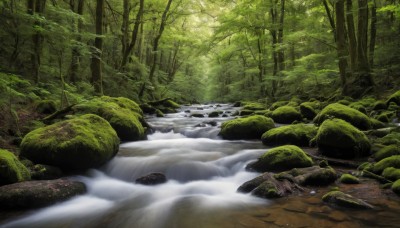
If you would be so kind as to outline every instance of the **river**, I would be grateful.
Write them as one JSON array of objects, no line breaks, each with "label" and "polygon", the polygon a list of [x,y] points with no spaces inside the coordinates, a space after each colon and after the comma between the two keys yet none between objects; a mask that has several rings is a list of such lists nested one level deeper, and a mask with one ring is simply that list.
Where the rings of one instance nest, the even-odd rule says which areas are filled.
[{"label": "river", "polygon": [[[238,109],[226,104],[217,106],[211,105],[183,106],[179,113],[169,114],[162,118],[150,117],[146,119],[157,131],[144,141],[122,143],[117,156],[102,168],[88,171],[85,175],[70,177],[85,183],[88,189],[88,193],[65,202],[31,212],[7,222],[1,227],[131,227],[150,228],[173,227],[181,228],[204,227],[364,227],[396,227],[400,222],[399,214],[400,210],[398,199],[388,199],[377,193],[371,200],[377,207],[372,211],[358,211],[335,209],[329,207],[321,202],[321,196],[328,190],[323,188],[306,189],[304,195],[275,200],[267,200],[236,192],[237,187],[260,174],[245,171],[245,165],[265,152],[267,148],[259,140],[251,141],[247,140],[229,141],[220,139],[218,135],[220,123],[234,117],[202,118],[189,117],[192,113],[205,114],[215,110],[220,110],[229,115]],[[169,182],[156,186],[145,186],[134,183],[137,178],[153,172],[163,172],[166,176]],[[366,192],[380,187],[376,184],[370,183],[362,187]],[[381,216],[381,220],[376,219],[376,215]]]}]

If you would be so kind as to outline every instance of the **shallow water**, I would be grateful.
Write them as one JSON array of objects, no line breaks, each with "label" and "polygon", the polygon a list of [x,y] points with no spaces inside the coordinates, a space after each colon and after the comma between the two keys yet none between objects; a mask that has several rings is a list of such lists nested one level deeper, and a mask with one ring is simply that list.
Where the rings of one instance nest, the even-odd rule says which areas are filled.
[{"label": "shallow water", "polygon": [[[148,141],[122,143],[118,155],[101,169],[91,170],[85,175],[72,177],[85,183],[88,188],[88,193],[65,202],[30,213],[6,223],[1,227],[165,227],[367,227],[398,227],[400,223],[399,213],[400,207],[397,198],[389,199],[381,194],[360,196],[377,206],[373,211],[357,211],[332,209],[321,202],[321,196],[328,189],[307,189],[304,195],[275,200],[265,200],[248,195],[237,193],[236,189],[244,182],[259,175],[245,171],[245,165],[259,156],[268,149],[258,141],[231,141],[221,140],[218,136],[220,123],[230,118],[190,118],[186,110],[206,114],[216,109],[232,113],[235,109],[226,104],[221,107],[199,106],[183,107],[181,112],[168,115],[164,118],[149,117],[147,121],[159,131],[148,137]],[[158,186],[147,186],[135,184],[135,179],[152,172],[162,172],[167,176],[168,182]],[[364,192],[380,192],[377,184],[370,183],[363,188]],[[201,127],[194,127],[200,123],[215,121],[217,126],[206,124]],[[316,195],[311,195],[310,191],[316,191]],[[376,216],[382,219],[377,220]]]}]

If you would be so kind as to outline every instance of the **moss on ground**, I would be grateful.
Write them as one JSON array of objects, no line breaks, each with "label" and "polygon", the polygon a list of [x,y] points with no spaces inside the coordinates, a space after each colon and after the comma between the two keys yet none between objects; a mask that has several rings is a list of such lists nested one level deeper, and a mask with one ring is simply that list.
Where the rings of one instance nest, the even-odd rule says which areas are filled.
[{"label": "moss on ground", "polygon": [[342,175],[341,175],[340,179],[339,179],[341,183],[348,184],[359,184],[360,182],[360,180],[356,177],[350,174],[344,174]]}]

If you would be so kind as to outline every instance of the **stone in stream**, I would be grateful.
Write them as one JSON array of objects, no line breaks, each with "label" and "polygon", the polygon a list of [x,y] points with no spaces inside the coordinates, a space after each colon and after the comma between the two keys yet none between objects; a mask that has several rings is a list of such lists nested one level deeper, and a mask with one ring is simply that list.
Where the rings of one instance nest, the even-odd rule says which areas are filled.
[{"label": "stone in stream", "polygon": [[0,187],[0,207],[3,209],[23,209],[44,207],[61,201],[64,201],[74,196],[80,195],[86,193],[86,186],[81,182],[63,179],[56,179],[58,180],[36,181],[29,181],[7,185]]},{"label": "stone in stream", "polygon": [[34,162],[40,164],[44,164],[59,167],[66,171],[84,170],[90,168],[98,167],[111,159],[119,151],[119,140],[117,134],[107,121],[96,115],[88,114],[82,116],[60,122],[41,128],[35,130],[27,134],[24,138],[21,144],[21,156],[25,157]]},{"label": "stone in stream", "polygon": [[222,123],[221,128],[220,134],[224,139],[228,139],[232,140],[237,139],[260,139],[261,135],[265,132],[275,127],[275,125],[272,119],[264,116],[258,115],[246,117],[227,121]]},{"label": "stone in stream", "polygon": [[304,146],[309,146],[310,141],[314,138],[317,133],[318,128],[313,125],[309,125],[300,123],[301,124],[295,124],[291,125],[283,126],[269,130],[262,135],[261,139],[263,144],[269,146],[286,145],[291,144],[289,145]]},{"label": "stone in stream", "polygon": [[150,173],[150,174],[140,177],[135,181],[136,183],[146,185],[157,185],[162,184],[167,182],[167,179],[165,175],[161,173]]},{"label": "stone in stream", "polygon": [[302,118],[301,113],[295,108],[291,106],[285,105],[274,110],[271,115],[272,118],[275,122],[285,124],[290,124],[297,120],[298,121],[300,121]]},{"label": "stone in stream", "polygon": [[0,149],[0,185],[5,184],[9,184],[24,181],[30,180],[31,176],[29,171],[18,159],[14,154],[6,150]]},{"label": "stone in stream", "polygon": [[325,194],[322,198],[322,200],[327,203],[331,206],[337,207],[341,207],[359,209],[371,209],[375,208],[371,205],[360,199],[358,199],[348,194],[346,194],[340,191],[332,191]]}]

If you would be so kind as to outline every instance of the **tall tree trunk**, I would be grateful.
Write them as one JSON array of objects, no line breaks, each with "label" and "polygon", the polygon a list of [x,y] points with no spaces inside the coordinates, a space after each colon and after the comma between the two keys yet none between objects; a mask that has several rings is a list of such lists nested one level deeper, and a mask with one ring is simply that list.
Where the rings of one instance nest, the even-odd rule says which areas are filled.
[{"label": "tall tree trunk", "polygon": [[[273,26],[273,27],[270,31],[272,38],[272,45],[273,51],[272,50],[273,65],[273,76],[277,76],[279,69],[279,55],[277,50],[278,38],[278,33],[275,27],[277,23],[277,19],[278,15],[277,16],[276,2],[273,1],[275,0],[271,0],[271,6],[270,11],[271,19]],[[269,95],[273,98],[277,89],[277,80],[273,80],[272,83],[271,94]]]},{"label": "tall tree trunk", "polygon": [[144,0],[140,0],[139,4],[139,8],[138,12],[136,16],[134,27],[132,32],[131,39],[129,46],[126,48],[124,53],[123,54],[123,58],[121,64],[121,69],[124,69],[133,50],[136,43],[140,25],[142,20],[144,9]]},{"label": "tall tree trunk", "polygon": [[168,0],[168,2],[164,11],[162,15],[161,23],[159,29],[158,33],[154,40],[153,45],[153,59],[150,71],[149,78],[152,83],[155,84],[154,75],[156,68],[158,56],[158,54],[157,54],[159,42],[162,36],[163,32],[164,31],[167,19],[167,15],[169,11],[170,7],[172,3],[172,0]]},{"label": "tall tree trunk", "polygon": [[376,35],[377,29],[376,24],[377,26],[377,12],[376,1],[374,0],[371,8],[371,17],[370,32],[370,36],[369,55],[369,64],[371,68],[373,68],[374,62],[374,56],[376,39]]},{"label": "tall tree trunk", "polygon": [[97,37],[95,39],[94,48],[92,52],[91,67],[92,76],[91,80],[96,94],[101,95],[103,94],[102,81],[102,71],[101,66],[102,66],[101,62],[103,45],[103,38],[101,37],[103,34],[103,22],[104,4],[105,0],[97,0],[96,7],[96,33]]},{"label": "tall tree trunk", "polygon": [[361,88],[367,88],[373,86],[372,77],[370,71],[370,67],[368,59],[368,0],[358,0],[358,7],[359,5],[358,14],[358,31],[357,36],[358,40],[357,47],[357,79],[359,84]]},{"label": "tall tree trunk", "polygon": [[347,61],[347,53],[346,38],[345,15],[344,4],[344,0],[338,0],[335,4],[336,12],[335,10],[336,20],[336,37],[337,51],[339,62],[339,67],[340,75],[342,90],[343,94],[347,94],[347,70],[348,66]]},{"label": "tall tree trunk", "polygon": [[[75,46],[72,49],[71,61],[70,70],[69,81],[75,84],[77,82],[78,76],[78,72],[80,64],[81,53],[80,52],[79,47]],[[77,5],[76,4],[76,0],[70,0],[70,6],[71,10],[79,15],[83,16],[84,0],[78,0]],[[78,19],[76,32],[78,33],[76,40],[77,42],[81,42],[82,39],[80,33],[81,33],[83,24],[81,19]]]},{"label": "tall tree trunk", "polygon": [[285,62],[283,46],[283,38],[284,24],[285,0],[281,0],[280,18],[279,20],[278,39],[279,49],[278,54],[279,72],[285,70],[285,66],[284,62]]},{"label": "tall tree trunk", "polygon": [[354,20],[353,13],[353,9],[352,0],[346,0],[347,30],[347,31],[349,42],[350,63],[350,67],[353,74],[356,69],[357,57],[357,42],[355,32]]},{"label": "tall tree trunk", "polygon": [[323,4],[328,17],[328,19],[330,23],[331,27],[333,31],[335,43],[336,41],[336,29],[334,17],[333,17],[330,9],[326,0],[323,0]]}]

